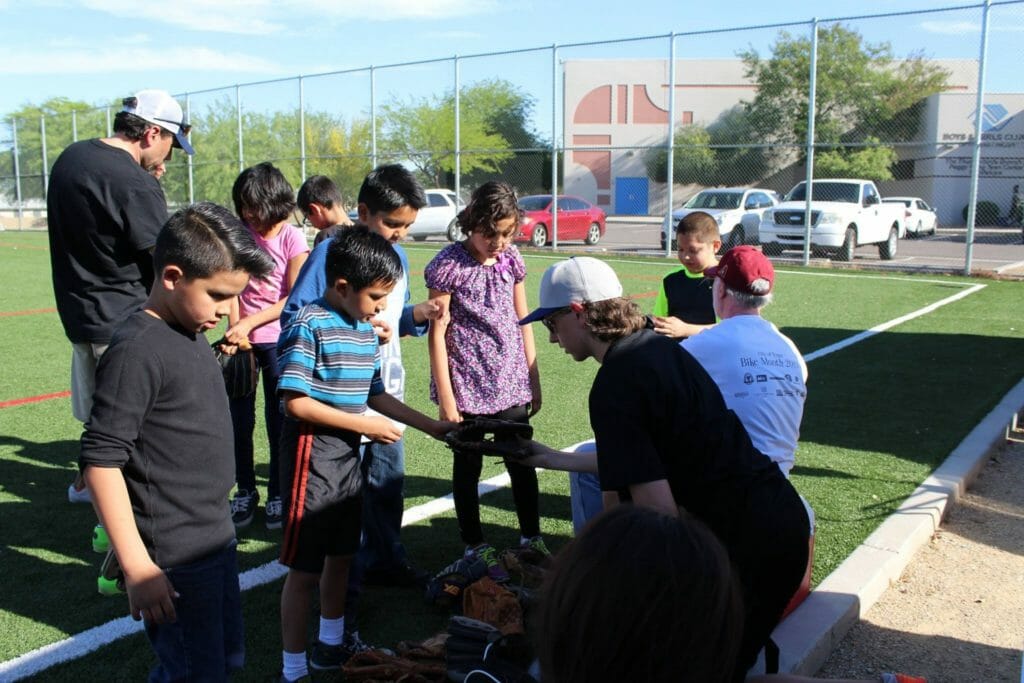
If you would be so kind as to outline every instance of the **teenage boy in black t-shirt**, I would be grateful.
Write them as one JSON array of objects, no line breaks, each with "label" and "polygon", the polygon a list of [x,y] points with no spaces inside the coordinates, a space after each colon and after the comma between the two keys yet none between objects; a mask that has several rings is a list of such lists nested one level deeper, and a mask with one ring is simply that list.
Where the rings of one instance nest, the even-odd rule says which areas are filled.
[{"label": "teenage boy in black t-shirt", "polygon": [[551,338],[578,362],[593,357],[600,365],[589,396],[590,422],[596,438],[597,454],[563,453],[536,443],[535,456],[527,464],[551,468],[598,472],[606,509],[626,500],[676,516],[681,508],[706,523],[724,544],[737,568],[745,604],[745,626],[734,673],[735,680],[742,680],[801,582],[807,560],[809,529],[807,514],[794,488],[771,459],[755,449],[737,415],[727,408],[718,387],[697,361],[674,341],[645,328],[645,318],[636,305],[622,296],[622,288],[612,268],[595,258],[578,257],[552,265],[541,278],[540,307],[520,322],[524,324],[539,320],[547,327]]},{"label": "teenage boy in black t-shirt", "polygon": [[218,363],[202,332],[215,327],[252,276],[263,277],[273,269],[273,262],[229,210],[204,202],[174,213],[157,237],[153,258],[156,280],[147,301],[117,328],[99,364],[93,406],[81,442],[80,467],[123,573],[132,617],[146,621],[146,632],[159,660],[150,680],[226,680],[229,672],[243,666],[244,649],[234,533],[227,498],[234,482],[233,446],[228,403]]}]

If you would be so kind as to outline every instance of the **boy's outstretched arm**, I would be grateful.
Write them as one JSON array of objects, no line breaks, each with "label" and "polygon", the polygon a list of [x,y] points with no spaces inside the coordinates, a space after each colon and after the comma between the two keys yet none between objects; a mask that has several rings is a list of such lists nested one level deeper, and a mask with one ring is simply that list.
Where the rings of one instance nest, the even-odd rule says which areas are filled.
[{"label": "boy's outstretched arm", "polygon": [[532,455],[521,460],[521,463],[529,466],[561,471],[597,473],[598,469],[597,465],[596,452],[592,451],[584,451],[576,452],[556,450],[538,441],[530,440]]},{"label": "boy's outstretched arm", "polygon": [[161,568],[151,560],[137,529],[127,489],[122,472],[118,467],[85,466],[83,476],[91,493],[98,518],[108,535],[111,544],[125,577],[125,586],[128,596],[131,615],[136,620],[142,619],[149,623],[159,624],[173,622],[177,619],[173,600],[179,596]]},{"label": "boy's outstretched arm", "polygon": [[688,323],[676,317],[672,316],[665,317],[659,316],[653,316],[654,332],[662,335],[677,339],[681,339],[696,335],[705,330],[713,327],[713,324],[698,324]]},{"label": "boy's outstretched arm", "polygon": [[431,418],[400,401],[387,393],[380,393],[369,397],[367,404],[370,408],[392,419],[417,429],[437,439],[443,439],[445,434],[455,428],[457,423],[450,421],[438,420]]},{"label": "boy's outstretched arm", "polygon": [[394,443],[402,437],[402,433],[389,419],[379,416],[370,416],[346,412],[332,407],[313,398],[297,392],[284,390],[282,394],[285,414],[301,421],[362,434],[374,441],[387,444]]}]

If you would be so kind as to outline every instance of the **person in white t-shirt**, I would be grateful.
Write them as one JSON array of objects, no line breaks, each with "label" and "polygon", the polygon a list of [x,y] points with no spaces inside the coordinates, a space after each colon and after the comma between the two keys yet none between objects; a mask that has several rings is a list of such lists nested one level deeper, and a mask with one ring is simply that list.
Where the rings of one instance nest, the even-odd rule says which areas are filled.
[{"label": "person in white t-shirt", "polygon": [[774,270],[769,260],[758,250],[749,246],[741,246],[727,251],[718,265],[707,269],[704,276],[713,279],[712,300],[719,323],[681,342],[682,347],[695,357],[720,388],[726,403],[739,417],[756,448],[773,460],[787,477],[793,467],[806,395],[807,366],[795,344],[761,315],[761,311],[772,299]]}]

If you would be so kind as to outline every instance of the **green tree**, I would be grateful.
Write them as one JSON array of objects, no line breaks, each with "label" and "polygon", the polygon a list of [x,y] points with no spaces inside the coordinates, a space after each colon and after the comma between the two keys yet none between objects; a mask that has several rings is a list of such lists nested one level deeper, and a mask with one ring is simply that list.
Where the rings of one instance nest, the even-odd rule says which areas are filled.
[{"label": "green tree", "polygon": [[[39,105],[27,105],[5,117],[7,121],[13,121],[16,129],[18,153],[18,170],[22,179],[21,186],[22,199],[44,199],[42,140],[43,128],[40,118],[45,117],[45,128],[47,173],[63,149],[77,139],[106,136],[106,109],[61,97],[49,99]],[[13,179],[14,173],[13,138],[11,144],[12,153],[0,156],[0,176],[12,179],[3,185],[3,193],[11,200],[16,199],[16,189]]]},{"label": "green tree", "polygon": [[827,178],[863,178],[877,181],[893,179],[891,168],[899,156],[891,147],[877,144],[877,139],[869,138],[865,141],[869,146],[848,151],[835,149],[816,154],[814,160],[814,177]]},{"label": "green tree", "polygon": [[[710,184],[716,174],[717,166],[714,150],[710,147],[711,135],[705,128],[697,125],[688,125],[677,128],[674,136],[673,177],[674,182],[686,184],[691,183]],[[668,152],[665,146],[649,149],[645,157],[645,161],[648,177],[656,182],[667,182],[667,170]]]},{"label": "green tree", "polygon": [[[859,148],[846,147],[843,143],[864,142],[871,138],[888,141],[910,141],[917,135],[920,121],[920,103],[927,97],[945,89],[948,72],[926,61],[919,51],[901,59],[894,58],[890,43],[868,44],[856,30],[837,24],[819,27],[816,78],[815,141],[842,156],[856,154]],[[752,128],[760,142],[784,146],[773,154],[775,165],[780,166],[803,156],[802,145],[806,142],[811,39],[794,36],[783,30],[773,45],[771,57],[764,60],[753,48],[739,53],[745,65],[745,75],[757,84],[757,95],[746,107]]]},{"label": "green tree", "polygon": [[[413,99],[404,102],[394,99],[382,107],[381,120],[384,147],[398,158],[410,161],[432,185],[443,186],[455,169],[455,121],[454,93]],[[463,87],[460,91],[460,172],[467,175],[477,172],[498,174],[502,163],[513,158],[512,145],[502,132],[502,123],[507,133],[510,128],[515,129],[516,110],[522,109],[523,131],[532,101],[506,81],[494,79]]]},{"label": "green tree", "polygon": [[717,168],[714,176],[708,184],[713,185],[745,185],[756,184],[768,174],[768,161],[763,147],[753,145],[757,138],[746,109],[740,104],[726,111],[707,128],[715,155]]}]

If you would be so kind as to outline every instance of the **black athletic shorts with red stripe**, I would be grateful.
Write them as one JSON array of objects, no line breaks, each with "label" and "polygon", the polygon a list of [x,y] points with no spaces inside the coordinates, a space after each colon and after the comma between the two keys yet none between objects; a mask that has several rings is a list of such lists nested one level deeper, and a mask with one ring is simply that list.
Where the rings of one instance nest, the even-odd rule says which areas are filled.
[{"label": "black athletic shorts with red stripe", "polygon": [[280,459],[280,475],[284,520],[284,533],[280,562],[291,569],[314,573],[322,572],[325,557],[352,555],[359,549],[361,532],[363,476],[359,464],[359,435],[349,431],[333,429],[285,418],[282,427]]}]

